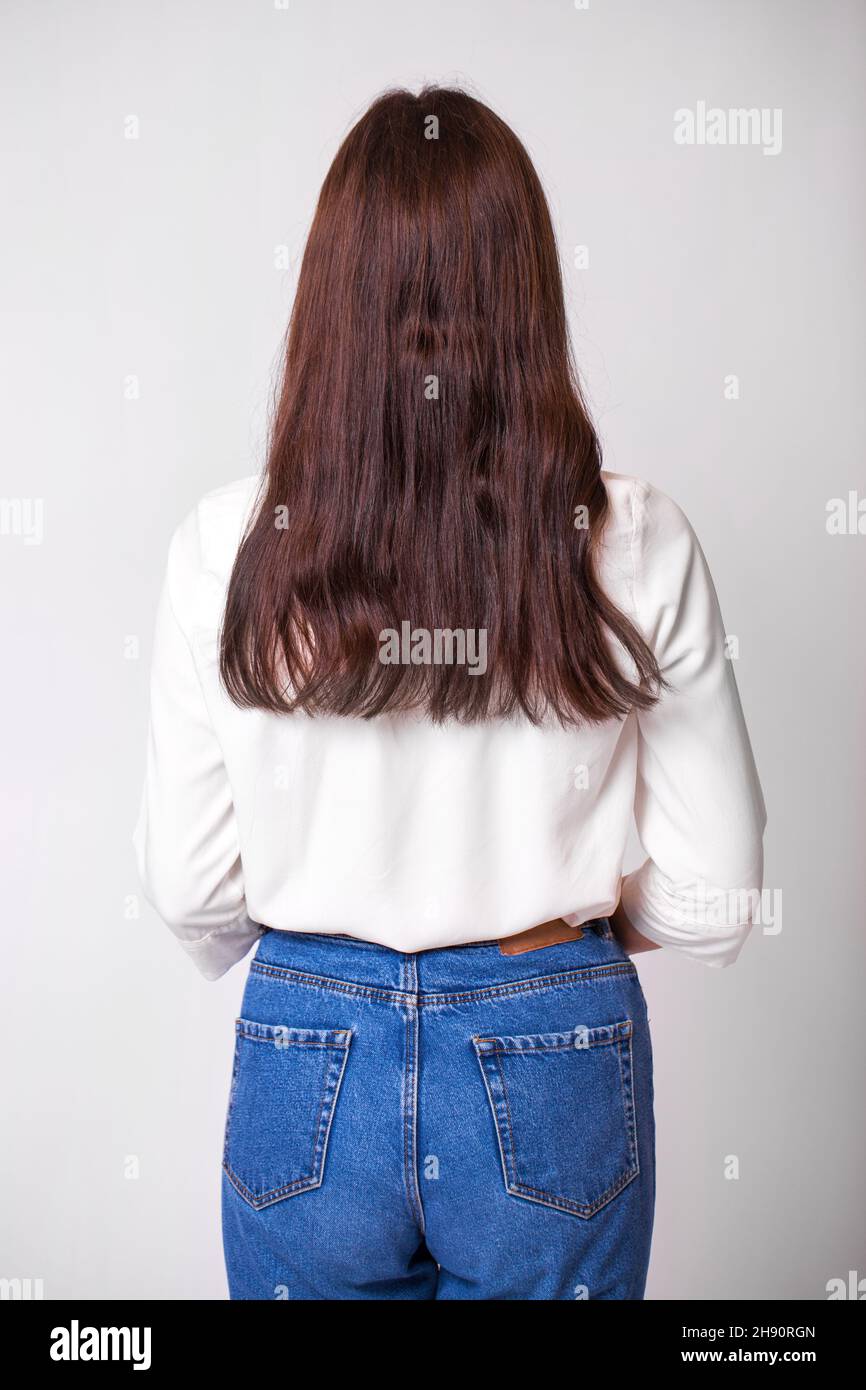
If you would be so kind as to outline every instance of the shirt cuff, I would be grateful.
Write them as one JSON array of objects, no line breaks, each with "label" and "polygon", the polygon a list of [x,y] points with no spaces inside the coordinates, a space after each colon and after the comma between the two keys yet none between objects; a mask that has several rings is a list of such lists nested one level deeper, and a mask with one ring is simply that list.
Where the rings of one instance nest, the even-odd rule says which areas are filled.
[{"label": "shirt cuff", "polygon": [[210,981],[217,980],[246,955],[252,946],[266,932],[266,928],[254,922],[244,913],[233,922],[215,929],[202,938],[190,941],[180,938],[180,943],[204,978]]},{"label": "shirt cuff", "polygon": [[710,967],[723,968],[735,962],[751,930],[755,903],[760,899],[760,886],[724,889],[699,881],[674,883],[662,874],[649,858],[641,867],[622,880],[621,903],[626,916],[640,934],[660,946],[673,948],[683,955]]}]

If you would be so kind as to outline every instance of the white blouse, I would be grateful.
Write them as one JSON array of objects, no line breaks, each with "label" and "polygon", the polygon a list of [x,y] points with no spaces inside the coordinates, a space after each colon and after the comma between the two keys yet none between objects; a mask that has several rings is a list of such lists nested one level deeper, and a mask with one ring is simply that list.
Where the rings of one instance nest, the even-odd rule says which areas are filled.
[{"label": "white blouse", "polygon": [[[235,708],[219,684],[218,635],[229,574],[259,480],[251,476],[207,495],[180,525],[171,542],[155,632],[146,779],[134,841],[145,894],[207,979],[216,979],[245,955],[264,928],[351,934],[405,952],[503,937],[562,915],[572,925],[612,913],[621,895],[627,916],[644,937],[715,967],[733,963],[747,935],[762,884],[762,836],[766,815],[712,581],[696,536],[679,506],[653,487],[634,478],[604,473],[610,504],[599,564],[605,590],[642,630],[672,688],[651,711],[589,728],[534,727],[524,720],[437,726],[414,714],[361,719],[274,714]],[[620,879],[632,812],[647,860],[636,871]]]}]

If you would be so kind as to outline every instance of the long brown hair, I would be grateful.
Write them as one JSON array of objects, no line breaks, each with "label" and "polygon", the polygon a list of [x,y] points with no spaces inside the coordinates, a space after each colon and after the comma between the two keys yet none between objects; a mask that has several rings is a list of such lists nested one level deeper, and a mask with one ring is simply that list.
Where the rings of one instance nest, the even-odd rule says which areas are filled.
[{"label": "long brown hair", "polygon": [[[306,246],[294,303],[263,488],[231,575],[221,638],[221,676],[232,701],[243,707],[370,717],[396,710],[419,710],[431,718],[471,721],[522,714],[532,721],[599,722],[652,704],[662,683],[653,654],[631,622],[604,594],[594,574],[594,552],[607,512],[599,443],[584,405],[570,353],[559,262],[546,198],[524,145],[491,109],[460,90],[427,87],[416,96],[400,89],[381,96],[349,132],[326,175]],[[486,633],[487,674],[448,661],[386,662],[381,658],[384,632],[414,630]]]}]

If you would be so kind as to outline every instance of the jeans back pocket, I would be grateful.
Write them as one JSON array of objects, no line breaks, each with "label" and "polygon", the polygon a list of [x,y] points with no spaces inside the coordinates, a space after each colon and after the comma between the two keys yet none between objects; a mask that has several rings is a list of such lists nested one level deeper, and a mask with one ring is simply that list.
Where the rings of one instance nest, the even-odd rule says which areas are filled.
[{"label": "jeans back pocket", "polygon": [[506,1037],[480,1036],[472,1039],[490,1102],[498,1140],[506,1189],[510,1194],[587,1219],[613,1199],[639,1174],[632,1062],[632,1021],[628,1020],[569,1032]]},{"label": "jeans back pocket", "polygon": [[227,1176],[243,1199],[258,1209],[321,1186],[331,1126],[351,1042],[352,1031],[300,1029],[237,1019],[234,1063],[226,1126],[223,1166]]}]

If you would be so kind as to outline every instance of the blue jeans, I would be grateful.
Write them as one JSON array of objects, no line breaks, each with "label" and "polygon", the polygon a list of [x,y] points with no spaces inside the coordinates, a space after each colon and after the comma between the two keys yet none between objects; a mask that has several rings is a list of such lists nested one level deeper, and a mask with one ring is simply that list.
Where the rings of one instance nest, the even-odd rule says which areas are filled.
[{"label": "blue jeans", "polygon": [[233,1299],[635,1299],[643,1297],[650,1248],[655,1187],[652,1061],[646,1006],[635,968],[615,940],[606,919],[585,925],[583,938],[509,957],[491,942],[406,954],[345,937],[269,931],[262,937],[248,977],[241,1007],[226,1128],[223,1181],[223,1234],[230,1293]]}]

